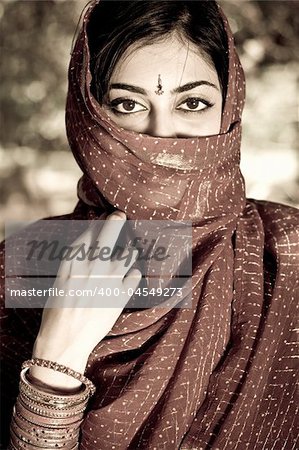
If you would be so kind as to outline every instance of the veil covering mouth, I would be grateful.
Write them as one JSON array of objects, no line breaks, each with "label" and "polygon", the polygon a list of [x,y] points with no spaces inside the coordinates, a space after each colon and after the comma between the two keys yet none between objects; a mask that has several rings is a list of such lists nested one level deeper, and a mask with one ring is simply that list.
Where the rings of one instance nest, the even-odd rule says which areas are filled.
[{"label": "veil covering mouth", "polygon": [[[239,166],[240,159],[241,115],[244,103],[245,84],[243,71],[233,45],[232,35],[229,31],[228,44],[230,55],[229,62],[229,84],[223,110],[221,129],[218,135],[183,138],[161,138],[126,130],[117,126],[95,99],[91,91],[92,77],[90,67],[91,58],[89,46],[89,22],[100,24],[101,17],[95,6],[101,2],[91,4],[84,17],[82,27],[74,47],[69,68],[69,85],[66,110],[66,129],[70,146],[83,174],[78,186],[79,203],[77,210],[87,205],[89,218],[95,218],[102,212],[110,213],[115,209],[123,210],[131,223],[131,238],[127,235],[124,240],[130,245],[137,230],[138,221],[156,221],[165,222],[156,237],[156,245],[159,245],[160,237],[171,222],[186,223],[185,227],[192,227],[192,283],[199,286],[203,281],[205,274],[221,253],[223,257],[226,253],[227,243],[235,229],[237,219],[245,207],[245,194],[243,178]],[[169,286],[169,278],[161,273],[160,279],[145,276],[143,280],[149,289]],[[181,265],[185,253],[177,249],[171,270],[174,275]],[[146,270],[147,274],[152,272],[152,263],[149,262]],[[192,301],[195,306],[199,301],[196,295]],[[111,333],[117,332],[117,323]],[[188,298],[192,293],[187,289]],[[161,284],[162,277],[165,282]]]}]

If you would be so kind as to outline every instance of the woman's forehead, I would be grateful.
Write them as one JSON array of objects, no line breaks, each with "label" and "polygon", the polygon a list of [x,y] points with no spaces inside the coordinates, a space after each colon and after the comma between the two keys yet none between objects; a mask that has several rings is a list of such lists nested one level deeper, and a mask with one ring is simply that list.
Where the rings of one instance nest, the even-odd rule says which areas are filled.
[{"label": "woman's forehead", "polygon": [[219,85],[217,73],[211,62],[209,62],[207,56],[203,56],[198,47],[192,43],[183,41],[175,36],[171,37],[149,45],[139,46],[132,46],[126,51],[117,64],[110,80],[110,84],[121,82],[150,88],[156,81],[159,73],[166,84],[171,89],[191,81],[195,81],[204,79]]}]

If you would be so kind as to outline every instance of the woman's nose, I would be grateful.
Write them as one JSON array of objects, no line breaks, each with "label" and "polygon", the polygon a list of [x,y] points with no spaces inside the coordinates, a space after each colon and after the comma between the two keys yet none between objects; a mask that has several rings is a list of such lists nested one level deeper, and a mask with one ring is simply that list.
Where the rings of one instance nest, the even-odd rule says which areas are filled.
[{"label": "woman's nose", "polygon": [[157,137],[176,137],[176,133],[175,126],[172,116],[165,111],[157,111],[151,113],[149,120],[148,128],[146,134]]}]

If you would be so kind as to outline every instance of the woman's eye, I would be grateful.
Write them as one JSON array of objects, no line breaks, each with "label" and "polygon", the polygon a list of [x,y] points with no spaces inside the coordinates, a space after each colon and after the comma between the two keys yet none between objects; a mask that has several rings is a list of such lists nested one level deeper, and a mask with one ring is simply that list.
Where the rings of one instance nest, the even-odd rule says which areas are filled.
[{"label": "woman's eye", "polygon": [[135,113],[146,110],[146,107],[139,103],[133,100],[129,99],[116,99],[110,102],[110,106],[113,111],[117,113],[126,114]]},{"label": "woman's eye", "polygon": [[213,106],[211,103],[205,100],[199,98],[193,97],[185,100],[175,109],[186,111],[200,111],[212,106]]}]

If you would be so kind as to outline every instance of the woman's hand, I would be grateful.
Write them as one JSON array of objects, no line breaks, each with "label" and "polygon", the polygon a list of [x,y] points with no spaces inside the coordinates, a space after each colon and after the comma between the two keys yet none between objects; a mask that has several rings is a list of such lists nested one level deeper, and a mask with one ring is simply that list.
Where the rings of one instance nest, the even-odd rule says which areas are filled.
[{"label": "woman's hand", "polygon": [[[138,251],[133,249],[133,256],[126,266],[126,259],[119,260],[117,259],[104,261],[97,259],[90,262],[88,258],[83,261],[63,261],[60,266],[54,286],[58,289],[63,289],[65,293],[77,290],[103,288],[104,293],[106,288],[119,289],[120,294],[118,298],[112,296],[106,297],[97,296],[93,299],[89,297],[50,297],[43,312],[41,326],[34,346],[33,357],[52,360],[83,373],[85,369],[88,357],[93,349],[107,334],[113,326],[130,298],[132,291],[136,290],[141,278],[141,274],[139,270],[131,268],[138,255]],[[108,247],[112,251],[126,219],[125,213],[115,210],[106,220],[99,235],[96,221],[73,243],[71,247],[83,245],[87,247],[91,247],[96,237],[99,248]],[[44,383],[57,389],[70,390],[79,386],[80,382],[70,377],[46,368],[34,366],[30,370],[30,376],[37,382]],[[106,307],[100,307],[101,299]],[[64,300],[68,302],[64,308]],[[107,308],[108,300],[111,307]],[[92,302],[98,307],[92,307]],[[123,255],[128,253],[125,249]],[[117,303],[117,307],[112,306]],[[87,307],[83,306],[88,303]]]}]

